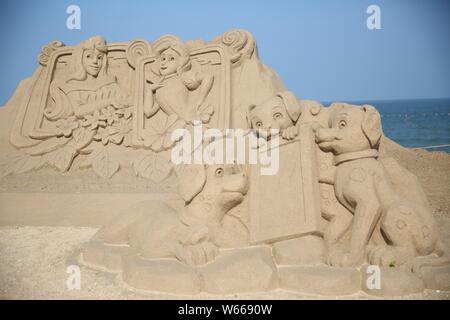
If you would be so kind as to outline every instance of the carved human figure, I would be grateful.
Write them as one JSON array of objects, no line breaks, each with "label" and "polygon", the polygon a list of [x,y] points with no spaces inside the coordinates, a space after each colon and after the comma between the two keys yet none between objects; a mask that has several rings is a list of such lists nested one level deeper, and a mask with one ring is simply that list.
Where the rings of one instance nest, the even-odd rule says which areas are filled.
[{"label": "carved human figure", "polygon": [[[437,226],[430,210],[424,204],[414,203],[402,196],[396,191],[389,175],[381,161],[377,160],[379,143],[382,135],[381,121],[379,113],[374,107],[366,105],[361,108],[346,104],[336,104],[331,106],[333,110],[329,119],[329,128],[317,128],[316,133],[316,140],[322,150],[333,153],[335,162],[337,166],[334,182],[335,194],[340,203],[353,213],[353,218],[351,222],[349,247],[343,251],[336,250],[329,258],[328,263],[332,265],[343,266],[357,266],[364,262],[367,253],[369,263],[385,266],[400,265],[414,263],[414,258],[418,256],[428,256],[434,253],[444,255],[444,246],[439,238]],[[368,246],[371,239],[373,246]]]},{"label": "carved human figure", "polygon": [[[162,44],[157,50],[157,59],[150,69],[146,74],[146,79],[149,85],[145,97],[144,112],[147,117],[151,117],[161,108],[167,115],[176,114],[187,122],[194,120],[199,109],[208,108],[212,107],[205,105],[205,100],[211,90],[214,79],[213,75],[202,72],[198,72],[191,70],[191,61],[188,50],[183,43],[176,41],[170,41]],[[189,92],[194,90],[198,90],[196,100],[190,103]]]},{"label": "carved human figure", "polygon": [[109,106],[115,107],[116,109],[128,106],[128,96],[119,87],[116,78],[108,73],[108,54],[106,41],[100,36],[94,36],[78,45],[74,50],[73,55],[73,62],[74,72],[66,78],[62,80],[52,82],[50,88],[50,105],[45,111],[45,116],[51,120],[55,120],[73,115],[81,118],[85,115]]}]

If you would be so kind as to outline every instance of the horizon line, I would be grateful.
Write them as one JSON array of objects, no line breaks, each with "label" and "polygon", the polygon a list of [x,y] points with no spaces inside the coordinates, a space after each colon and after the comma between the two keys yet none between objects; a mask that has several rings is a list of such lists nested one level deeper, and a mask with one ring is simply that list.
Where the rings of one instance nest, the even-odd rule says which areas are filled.
[{"label": "horizon line", "polygon": [[[317,100],[322,103],[351,102],[363,102],[368,101],[373,102],[402,101],[426,100],[450,100],[450,97],[434,97],[432,98],[428,97],[426,98],[390,98],[370,99],[371,98],[365,99],[346,99],[326,100],[319,100],[321,99]],[[304,99],[307,100],[312,100],[310,99]]]}]

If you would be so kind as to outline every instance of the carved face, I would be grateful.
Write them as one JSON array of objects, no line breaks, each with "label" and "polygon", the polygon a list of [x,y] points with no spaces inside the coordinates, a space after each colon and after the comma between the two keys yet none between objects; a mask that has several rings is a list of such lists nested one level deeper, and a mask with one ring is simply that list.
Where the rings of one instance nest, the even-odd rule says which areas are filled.
[{"label": "carved face", "polygon": [[250,107],[249,119],[251,127],[252,128],[257,130],[259,135],[267,139],[271,138],[270,137],[270,129],[277,129],[281,131],[293,125],[294,124],[292,120],[289,116],[283,101],[280,97],[276,96],[265,102],[256,106]]},{"label": "carved face", "polygon": [[159,60],[160,66],[159,64],[160,74],[163,75],[169,75],[177,72],[178,67],[179,69],[180,63],[180,56],[176,51],[171,48],[169,48],[164,51],[160,54]]},{"label": "carved face", "polygon": [[88,49],[83,52],[82,61],[83,66],[87,73],[93,77],[97,77],[103,65],[103,61],[105,57],[105,54],[100,51],[96,49]]},{"label": "carved face", "polygon": [[224,212],[237,205],[243,200],[248,188],[248,180],[246,175],[238,165],[209,165],[205,167],[204,165],[181,165],[178,169],[178,175],[180,180],[179,189],[181,195],[187,203],[197,196],[197,200],[207,202]]},{"label": "carved face", "polygon": [[224,210],[226,211],[234,207],[242,201],[247,191],[248,185],[246,176],[237,165],[209,165],[206,169],[206,175],[207,177],[204,189],[204,193],[214,195],[216,204]]},{"label": "carved face", "polygon": [[378,111],[374,108],[369,106],[361,108],[356,106],[344,104],[338,106],[330,115],[329,128],[320,128],[316,130],[316,141],[321,149],[326,152],[331,151],[336,155],[376,148],[382,133],[380,117]]}]

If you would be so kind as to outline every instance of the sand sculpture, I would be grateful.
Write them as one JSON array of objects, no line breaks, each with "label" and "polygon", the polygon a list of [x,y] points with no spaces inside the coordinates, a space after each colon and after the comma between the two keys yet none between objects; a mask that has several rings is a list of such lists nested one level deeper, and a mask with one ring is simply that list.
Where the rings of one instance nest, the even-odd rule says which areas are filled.
[{"label": "sand sculpture", "polygon": [[[379,158],[378,149],[383,135],[379,113],[374,107],[336,103],[326,107],[315,101],[299,99],[286,89],[276,74],[260,62],[255,41],[249,31],[232,30],[208,43],[201,40],[184,42],[175,36],[166,35],[153,42],[138,39],[127,43],[108,43],[99,35],[72,47],[56,41],[43,48],[38,69],[20,91],[13,110],[15,120],[9,131],[9,141],[1,145],[6,155],[1,167],[3,176],[16,175],[52,167],[69,182],[74,172],[94,172],[99,182],[110,178],[122,170],[131,169],[136,176],[150,180],[156,185],[152,200],[123,204],[123,210],[101,221],[102,228],[82,249],[78,260],[87,266],[121,274],[123,281],[133,288],[173,293],[196,294],[202,292],[221,294],[281,289],[324,295],[344,295],[362,290],[375,295],[403,295],[422,291],[426,288],[449,290],[449,258],[424,194],[416,178],[390,157]],[[279,152],[279,167],[276,175],[261,175],[257,164],[194,164],[176,165],[171,162],[171,151],[181,140],[171,139],[171,133],[180,128],[191,130],[196,122],[207,128],[249,130],[275,152]],[[381,288],[368,288],[369,265],[378,265],[381,271]],[[169,201],[158,186],[165,181],[172,186],[174,201]],[[279,129],[278,137],[266,133],[271,129]],[[280,145],[269,145],[276,137]],[[106,199],[102,206],[112,205]]]}]

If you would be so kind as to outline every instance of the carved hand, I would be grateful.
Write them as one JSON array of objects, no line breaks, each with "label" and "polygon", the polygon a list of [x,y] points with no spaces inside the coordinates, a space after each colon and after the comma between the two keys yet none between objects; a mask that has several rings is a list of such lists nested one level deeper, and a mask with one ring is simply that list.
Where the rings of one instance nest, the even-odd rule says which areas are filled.
[{"label": "carved hand", "polygon": [[287,128],[283,130],[282,130],[281,134],[282,138],[286,139],[287,140],[291,140],[298,136],[298,129],[296,126],[292,126]]}]

